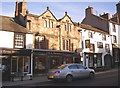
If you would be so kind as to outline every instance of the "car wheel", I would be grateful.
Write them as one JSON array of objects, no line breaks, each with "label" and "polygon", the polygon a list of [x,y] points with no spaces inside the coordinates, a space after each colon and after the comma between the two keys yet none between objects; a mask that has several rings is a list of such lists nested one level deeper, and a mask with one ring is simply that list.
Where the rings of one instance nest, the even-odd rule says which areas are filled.
[{"label": "car wheel", "polygon": [[94,77],[94,73],[92,72],[90,72],[89,77],[91,79],[95,78]]},{"label": "car wheel", "polygon": [[67,75],[66,80],[68,82],[72,82],[73,78],[72,75]]}]

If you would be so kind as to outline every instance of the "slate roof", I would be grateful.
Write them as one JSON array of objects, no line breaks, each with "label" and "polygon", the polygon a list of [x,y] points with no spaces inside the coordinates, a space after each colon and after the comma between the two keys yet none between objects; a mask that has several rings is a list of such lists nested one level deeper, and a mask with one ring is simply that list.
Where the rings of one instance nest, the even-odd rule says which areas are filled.
[{"label": "slate roof", "polygon": [[97,32],[104,34],[108,34],[108,33],[103,31],[100,29],[93,27],[89,25],[84,24],[80,24],[80,27],[85,29]]},{"label": "slate roof", "polygon": [[80,28],[84,28],[84,29],[93,31],[98,32],[104,34],[109,34],[107,32],[100,30],[102,29],[96,28],[94,27],[86,24],[82,24],[74,22],[75,27],[76,26],[79,26]]},{"label": "slate roof", "polygon": [[20,33],[30,33],[30,31],[26,28],[20,25],[15,22],[14,18],[6,16],[0,16],[0,30],[5,31],[15,32]]}]

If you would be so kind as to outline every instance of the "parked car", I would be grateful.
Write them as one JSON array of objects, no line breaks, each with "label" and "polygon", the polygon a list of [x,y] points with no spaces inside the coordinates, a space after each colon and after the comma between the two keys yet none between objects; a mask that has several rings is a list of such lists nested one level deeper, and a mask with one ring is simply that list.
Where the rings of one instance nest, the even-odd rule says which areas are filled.
[{"label": "parked car", "polygon": [[67,82],[71,82],[74,78],[79,78],[77,79],[82,78],[89,77],[90,78],[94,78],[95,71],[94,70],[94,69],[87,68],[87,67],[80,64],[74,63],[72,64],[62,64],[62,65],[49,70],[47,76],[48,79],[53,80],[65,79]]}]

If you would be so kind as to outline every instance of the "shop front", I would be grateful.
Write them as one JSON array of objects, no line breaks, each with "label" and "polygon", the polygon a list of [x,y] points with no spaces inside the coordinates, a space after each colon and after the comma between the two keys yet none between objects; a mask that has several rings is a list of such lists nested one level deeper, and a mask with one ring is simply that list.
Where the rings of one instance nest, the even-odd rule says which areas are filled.
[{"label": "shop front", "polygon": [[84,61],[85,66],[92,68],[98,68],[102,67],[102,53],[84,53],[85,60]]},{"label": "shop front", "polygon": [[2,60],[2,65],[4,69],[3,68],[2,75],[2,80],[5,81],[9,81],[11,80],[10,76],[11,78],[11,74],[14,74],[15,77],[20,77],[22,73],[23,74],[27,74],[25,75],[30,74],[31,74],[31,50],[21,49],[2,49],[2,54],[1,52],[2,58],[1,56]]},{"label": "shop front", "polygon": [[69,52],[54,50],[39,50],[41,49],[37,50],[34,49],[33,52],[33,72],[34,76],[41,74],[45,74],[49,71],[48,70],[53,68],[62,64],[73,63],[74,62],[74,58],[75,54],[74,52]]}]

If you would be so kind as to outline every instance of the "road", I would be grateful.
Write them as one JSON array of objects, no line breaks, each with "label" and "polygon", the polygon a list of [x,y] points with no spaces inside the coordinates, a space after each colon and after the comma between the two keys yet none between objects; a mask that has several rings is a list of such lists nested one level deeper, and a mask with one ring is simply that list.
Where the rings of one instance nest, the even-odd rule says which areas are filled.
[{"label": "road", "polygon": [[[58,82],[48,81],[40,83],[30,84],[27,85],[30,86],[118,86],[118,71],[113,71],[115,72],[106,72],[98,74],[95,75],[95,79],[86,79],[74,80],[73,82],[69,83],[62,81]],[[23,84],[22,86],[24,86]],[[27,86],[26,84],[25,86]]]}]

